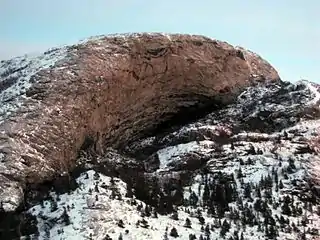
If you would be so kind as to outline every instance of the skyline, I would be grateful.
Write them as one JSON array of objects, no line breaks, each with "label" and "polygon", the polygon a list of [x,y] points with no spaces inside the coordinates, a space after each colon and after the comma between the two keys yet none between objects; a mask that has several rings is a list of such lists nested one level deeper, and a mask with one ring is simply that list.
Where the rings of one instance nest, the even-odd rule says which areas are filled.
[{"label": "skyline", "polygon": [[314,0],[310,0],[306,3],[296,0],[282,0],[280,3],[274,0],[264,1],[254,0],[241,1],[231,0],[219,1],[199,0],[195,2],[177,0],[173,2],[166,0],[155,2],[144,0],[124,0],[118,1],[114,0],[106,1],[100,0],[79,2],[75,0],[64,1],[32,0],[21,2],[17,0],[0,0],[0,60],[22,55],[26,53],[41,52],[49,48],[62,45],[75,43],[84,38],[96,35],[105,34],[135,32],[158,32],[198,34],[228,42],[233,45],[241,46],[257,53],[272,64],[278,71],[282,79],[288,81],[295,81],[302,78],[312,81],[320,82],[318,75],[318,69],[320,69],[320,29],[317,25],[320,21],[320,3]]}]

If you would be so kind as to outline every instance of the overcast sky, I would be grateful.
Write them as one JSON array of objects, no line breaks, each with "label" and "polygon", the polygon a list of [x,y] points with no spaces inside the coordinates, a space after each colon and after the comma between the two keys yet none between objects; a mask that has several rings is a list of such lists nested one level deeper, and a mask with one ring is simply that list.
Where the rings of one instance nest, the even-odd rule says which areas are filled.
[{"label": "overcast sky", "polygon": [[64,44],[70,44],[84,38],[92,35],[127,32],[174,32],[200,34],[226,41],[234,45],[239,45],[257,52],[274,65],[280,73],[283,80],[294,81],[303,78],[320,83],[320,0],[314,0],[207,0],[85,0],[0,0],[0,59],[4,59],[30,52],[43,51],[47,48]]}]

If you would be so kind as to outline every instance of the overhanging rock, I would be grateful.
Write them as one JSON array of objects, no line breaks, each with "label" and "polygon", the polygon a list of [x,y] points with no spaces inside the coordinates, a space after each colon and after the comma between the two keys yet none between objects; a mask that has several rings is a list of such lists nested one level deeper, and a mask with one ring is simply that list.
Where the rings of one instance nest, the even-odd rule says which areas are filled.
[{"label": "overhanging rock", "polygon": [[279,76],[272,66],[257,55],[241,48],[235,48],[226,43],[200,36],[175,34],[170,35],[160,34],[131,34],[127,35],[104,36],[92,38],[75,45],[49,50],[40,56],[31,58],[21,57],[0,63],[0,98],[1,102],[0,119],[0,200],[5,211],[14,211],[23,200],[23,191],[27,183],[38,183],[69,171],[73,168],[78,153],[84,143],[93,143],[95,150],[102,153],[105,146],[118,146],[141,136],[148,130],[152,130],[182,108],[199,104],[203,101],[217,99],[223,103],[231,102],[241,90],[260,81],[280,81]]}]

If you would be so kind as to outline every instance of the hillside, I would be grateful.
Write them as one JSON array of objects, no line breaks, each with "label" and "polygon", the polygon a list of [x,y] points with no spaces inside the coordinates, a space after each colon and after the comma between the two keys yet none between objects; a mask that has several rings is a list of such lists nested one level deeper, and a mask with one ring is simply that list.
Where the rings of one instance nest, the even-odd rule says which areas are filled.
[{"label": "hillside", "polygon": [[[148,34],[95,37],[74,45],[52,50],[41,56],[30,58],[23,57],[1,62],[0,95],[1,99],[0,126],[1,131],[0,146],[0,191],[0,239],[131,239],[135,240],[164,239],[226,239],[230,240],[255,239],[317,239],[320,233],[319,140],[320,113],[319,108],[319,85],[306,81],[301,81],[295,84],[281,81],[275,70],[259,56],[249,51],[200,36]],[[142,69],[140,62],[153,67]],[[161,52],[151,51],[151,46]],[[166,71],[157,71],[163,67]]]}]

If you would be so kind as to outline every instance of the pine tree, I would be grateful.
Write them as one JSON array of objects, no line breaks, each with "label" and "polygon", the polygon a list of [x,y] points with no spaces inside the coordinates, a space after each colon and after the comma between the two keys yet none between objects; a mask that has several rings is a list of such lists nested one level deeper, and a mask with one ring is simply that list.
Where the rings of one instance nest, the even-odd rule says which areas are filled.
[{"label": "pine tree", "polygon": [[57,202],[53,199],[50,199],[50,203],[51,211],[52,212],[56,211],[58,208]]},{"label": "pine tree", "polygon": [[287,170],[289,174],[294,172],[296,169],[295,162],[294,164],[294,159],[290,158],[289,159],[289,165]]},{"label": "pine tree", "polygon": [[225,220],[224,219],[220,232],[220,236],[225,237],[226,233],[228,232],[230,228],[230,224]]},{"label": "pine tree", "polygon": [[286,196],[284,199],[284,201],[281,207],[282,213],[286,215],[291,216],[291,210],[289,204],[290,204],[290,200],[287,199],[290,199]]},{"label": "pine tree", "polygon": [[113,177],[111,177],[110,181],[110,185],[113,186],[115,185],[115,182]]},{"label": "pine tree", "polygon": [[189,240],[196,240],[197,239],[195,234],[189,234]]},{"label": "pine tree", "polygon": [[185,222],[184,227],[189,228],[191,228],[191,222],[189,218],[186,218]]},{"label": "pine tree", "polygon": [[277,233],[276,229],[274,225],[270,225],[268,231],[266,232],[266,236],[270,239],[276,239],[277,235]]},{"label": "pine tree", "polygon": [[308,205],[308,211],[312,213],[313,213],[313,206],[311,202],[309,202]]},{"label": "pine tree", "polygon": [[262,201],[259,197],[259,199],[255,199],[257,200],[255,201],[253,207],[254,205],[254,210],[258,212],[262,212]]},{"label": "pine tree", "polygon": [[251,195],[251,187],[249,183],[247,183],[246,185],[245,183],[244,193],[244,197],[249,199],[252,200]]},{"label": "pine tree", "polygon": [[265,188],[270,189],[272,189],[273,184],[273,180],[271,176],[270,175],[269,173],[268,175],[265,179]]},{"label": "pine tree", "polygon": [[243,177],[242,171],[240,167],[237,173],[237,177],[238,179]]},{"label": "pine tree", "polygon": [[289,138],[289,136],[287,132],[285,130],[283,135],[285,140],[288,140]]},{"label": "pine tree", "polygon": [[256,192],[256,196],[259,198],[261,198],[261,191],[259,186],[256,186],[255,190]]},{"label": "pine tree", "polygon": [[247,165],[253,165],[253,161],[252,158],[249,157],[247,161]]},{"label": "pine tree", "polygon": [[189,197],[189,201],[190,205],[195,207],[196,205],[197,207],[198,199],[198,198],[194,191],[193,190]]},{"label": "pine tree", "polygon": [[174,237],[175,238],[179,236],[176,228],[174,227],[173,227],[170,232],[170,236]]},{"label": "pine tree", "polygon": [[210,239],[210,227],[208,223],[205,228],[205,234],[207,239]]},{"label": "pine tree", "polygon": [[280,179],[279,185],[279,189],[283,189],[283,184],[281,180]]},{"label": "pine tree", "polygon": [[258,155],[263,155],[263,150],[262,149],[258,149],[257,152]]},{"label": "pine tree", "polygon": [[102,239],[105,240],[112,240],[112,239],[108,234]]},{"label": "pine tree", "polygon": [[284,218],[282,214],[279,220],[279,221],[281,228],[284,228],[284,226],[286,223],[285,219]]},{"label": "pine tree", "polygon": [[244,236],[242,231],[240,238],[240,240],[244,240]]},{"label": "pine tree", "polygon": [[230,147],[231,150],[235,150],[235,147],[233,142],[231,142]]},{"label": "pine tree", "polygon": [[66,209],[65,207],[62,215],[62,217],[61,215],[63,222],[66,224],[64,225],[69,225],[70,223],[70,218],[66,210]]},{"label": "pine tree", "polygon": [[124,228],[124,223],[122,219],[119,220],[117,225],[122,228]]},{"label": "pine tree", "polygon": [[248,154],[255,155],[256,153],[254,146],[251,144],[250,143],[250,147],[247,151]]},{"label": "pine tree", "polygon": [[163,240],[169,240],[168,235],[168,227],[166,227],[165,232],[163,238]]},{"label": "pine tree", "polygon": [[240,165],[244,165],[244,162],[242,158],[240,158],[239,161]]},{"label": "pine tree", "polygon": [[122,232],[121,234],[120,232],[118,239],[119,240],[123,240]]},{"label": "pine tree", "polygon": [[202,198],[204,206],[207,206],[208,204],[209,199],[210,195],[210,192],[208,184],[206,183],[204,187]]},{"label": "pine tree", "polygon": [[205,220],[203,216],[199,216],[198,219],[201,225],[204,225],[205,224]]},{"label": "pine tree", "polygon": [[307,240],[306,235],[305,229],[301,235],[300,239],[303,240]]},{"label": "pine tree", "polygon": [[94,188],[95,192],[99,193],[99,191],[98,184],[96,183]]},{"label": "pine tree", "polygon": [[276,170],[274,169],[276,168],[273,168],[274,182],[277,183],[278,183],[278,174]]},{"label": "pine tree", "polygon": [[208,207],[207,214],[213,216],[215,216],[216,212],[214,206],[212,202],[210,202],[210,205]]},{"label": "pine tree", "polygon": [[239,238],[238,231],[236,230],[234,230],[233,235],[233,239],[235,240],[239,240]]}]

